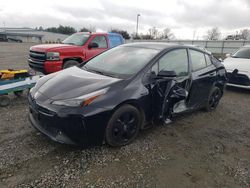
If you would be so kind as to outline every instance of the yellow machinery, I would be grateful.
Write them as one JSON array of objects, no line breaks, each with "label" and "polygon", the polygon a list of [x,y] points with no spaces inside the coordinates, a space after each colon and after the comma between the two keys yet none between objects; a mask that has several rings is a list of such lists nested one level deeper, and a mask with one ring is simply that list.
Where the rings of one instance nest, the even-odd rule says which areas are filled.
[{"label": "yellow machinery", "polygon": [[28,70],[16,70],[10,69],[8,70],[0,70],[0,107],[4,107],[9,105],[10,103],[10,99],[8,96],[8,94],[13,93],[17,96],[20,97],[24,90],[32,88],[36,83],[37,81],[41,76],[34,76],[29,74]]},{"label": "yellow machinery", "polygon": [[0,70],[0,80],[9,79],[13,79],[24,78],[29,76],[28,70],[17,70],[9,69],[7,70]]}]

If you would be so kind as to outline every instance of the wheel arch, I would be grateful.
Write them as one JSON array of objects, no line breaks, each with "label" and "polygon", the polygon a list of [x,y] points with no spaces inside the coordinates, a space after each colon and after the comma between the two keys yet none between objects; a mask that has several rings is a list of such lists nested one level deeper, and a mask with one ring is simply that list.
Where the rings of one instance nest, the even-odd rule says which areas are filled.
[{"label": "wheel arch", "polygon": [[214,86],[214,87],[218,87],[221,91],[223,95],[224,94],[224,90],[225,84],[219,81],[215,83]]},{"label": "wheel arch", "polygon": [[80,57],[66,57],[68,58],[64,58],[63,61],[63,67],[64,65],[67,61],[72,60],[77,61],[79,64],[83,62],[83,59]]},{"label": "wheel arch", "polygon": [[112,109],[112,112],[110,118],[114,113],[114,112],[122,106],[125,105],[130,105],[134,107],[139,110],[140,114],[142,118],[141,127],[139,128],[143,128],[143,126],[146,122],[145,113],[143,109],[140,105],[136,99],[131,99],[124,101],[116,106]]}]

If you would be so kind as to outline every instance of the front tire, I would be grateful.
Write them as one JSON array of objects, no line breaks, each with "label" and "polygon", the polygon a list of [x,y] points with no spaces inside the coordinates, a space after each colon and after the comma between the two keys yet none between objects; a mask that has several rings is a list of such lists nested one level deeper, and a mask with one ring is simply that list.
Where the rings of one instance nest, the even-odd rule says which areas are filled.
[{"label": "front tire", "polygon": [[109,145],[114,147],[126,145],[130,143],[135,139],[139,132],[141,125],[141,119],[142,121],[141,115],[138,109],[131,105],[123,105],[118,109],[116,110],[110,119],[106,128],[105,136],[106,140],[106,141]]},{"label": "front tire", "polygon": [[206,111],[210,111],[215,110],[218,105],[220,100],[222,96],[222,92],[221,89],[215,86],[216,87],[213,87],[208,98],[205,109]]},{"label": "front tire", "polygon": [[74,60],[69,60],[65,62],[63,66],[63,69],[70,68],[70,67],[79,65],[79,62]]}]

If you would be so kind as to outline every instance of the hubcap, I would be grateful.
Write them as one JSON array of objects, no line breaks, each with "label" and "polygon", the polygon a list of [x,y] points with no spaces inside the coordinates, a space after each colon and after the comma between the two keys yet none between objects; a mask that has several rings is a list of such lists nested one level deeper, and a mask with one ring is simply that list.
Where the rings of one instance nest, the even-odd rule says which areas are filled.
[{"label": "hubcap", "polygon": [[210,97],[209,104],[209,105],[212,109],[216,107],[218,105],[221,95],[219,89],[218,89],[214,91]]},{"label": "hubcap", "polygon": [[138,120],[135,114],[131,112],[128,112],[123,114],[118,118],[116,120],[112,131],[112,135],[115,140],[120,143],[124,143],[129,141],[136,133],[137,128],[138,124]]}]

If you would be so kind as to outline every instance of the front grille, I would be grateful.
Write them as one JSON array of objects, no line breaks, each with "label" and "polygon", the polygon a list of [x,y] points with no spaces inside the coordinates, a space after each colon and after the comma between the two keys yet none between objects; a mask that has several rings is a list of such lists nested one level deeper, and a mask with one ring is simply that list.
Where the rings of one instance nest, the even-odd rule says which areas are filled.
[{"label": "front grille", "polygon": [[238,74],[234,75],[231,73],[227,73],[228,75],[229,80],[228,83],[239,85],[248,86],[250,85],[250,79],[248,78],[249,77],[243,74]]},{"label": "front grille", "polygon": [[29,66],[33,69],[40,72],[45,73],[44,68],[44,63],[46,60],[46,56],[45,52],[39,52],[30,50],[29,57]]},{"label": "front grille", "polygon": [[45,52],[41,52],[33,51],[30,50],[29,56],[31,60],[35,61],[44,62],[46,61],[46,56]]},{"label": "front grille", "polygon": [[37,112],[39,112],[45,115],[52,116],[54,116],[56,113],[46,108],[45,108],[37,103],[31,96],[31,94],[29,94],[28,98],[30,106],[33,107],[31,108]]}]

